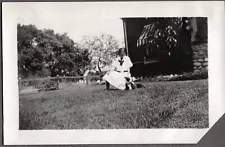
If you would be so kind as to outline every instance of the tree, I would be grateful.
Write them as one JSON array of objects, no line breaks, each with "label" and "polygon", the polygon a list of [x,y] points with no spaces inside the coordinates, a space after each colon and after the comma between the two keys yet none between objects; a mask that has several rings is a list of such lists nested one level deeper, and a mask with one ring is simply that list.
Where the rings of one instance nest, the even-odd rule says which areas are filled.
[{"label": "tree", "polygon": [[39,30],[33,25],[22,25],[18,24],[18,57],[19,73],[22,77],[35,76],[45,76],[68,75],[81,75],[82,68],[87,64],[89,64],[88,52],[84,50],[79,49],[76,43],[71,39],[70,39],[66,33],[62,34],[55,33],[54,30],[49,29]]},{"label": "tree", "polygon": [[101,34],[100,36],[96,36],[88,37],[87,36],[83,37],[81,45],[82,47],[83,48],[88,50],[90,54],[89,57],[91,61],[92,68],[98,68],[96,69],[100,71],[98,72],[102,72],[102,69],[105,67],[110,66],[113,60],[116,56],[116,54],[115,54],[119,47],[119,43],[115,38],[115,37],[109,34]]},{"label": "tree", "polygon": [[[141,35],[141,38],[145,38],[145,42],[144,44],[146,48],[148,56],[149,55],[157,56],[159,58],[164,58],[165,56],[169,56],[175,52],[176,52],[177,47],[178,43],[181,38],[180,34],[181,35],[184,35],[185,31],[188,33],[190,30],[189,23],[189,19],[187,18],[183,18],[180,17],[176,18],[147,18],[148,23],[147,24],[144,29]],[[138,46],[143,45],[143,44],[138,42]]]},{"label": "tree", "polygon": [[35,49],[34,43],[35,37],[37,37],[40,33],[41,31],[37,29],[34,25],[29,25],[27,26],[18,24],[17,27],[18,31],[17,35],[18,53],[18,68],[20,76],[24,77],[23,76],[27,77],[29,75],[33,75],[39,71],[42,70],[42,61],[43,63],[42,51],[36,48]]},{"label": "tree", "polygon": [[46,66],[49,67],[49,68],[51,72],[51,76],[62,75],[81,75],[82,73],[82,69],[89,61],[87,51],[78,48],[77,44],[71,39],[68,37],[66,33],[62,34],[63,35],[58,34],[54,34],[54,30],[44,30],[41,37],[38,39],[38,43],[39,41],[38,47],[43,48],[45,51],[45,55]]}]

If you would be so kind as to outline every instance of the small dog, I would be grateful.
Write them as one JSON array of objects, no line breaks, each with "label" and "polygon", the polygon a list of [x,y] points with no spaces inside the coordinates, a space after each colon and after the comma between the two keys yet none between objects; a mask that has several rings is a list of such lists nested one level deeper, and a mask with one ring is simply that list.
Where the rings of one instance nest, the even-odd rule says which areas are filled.
[{"label": "small dog", "polygon": [[141,88],[145,88],[145,86],[139,83],[135,84],[134,81],[137,80],[133,77],[129,78],[130,77],[125,77],[125,78],[127,82],[126,87],[127,90],[132,89]]}]

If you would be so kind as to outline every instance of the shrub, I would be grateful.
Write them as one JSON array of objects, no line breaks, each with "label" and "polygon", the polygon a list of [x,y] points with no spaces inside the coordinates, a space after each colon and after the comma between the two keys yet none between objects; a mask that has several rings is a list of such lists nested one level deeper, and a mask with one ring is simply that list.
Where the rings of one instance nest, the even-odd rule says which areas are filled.
[{"label": "shrub", "polygon": [[56,80],[52,80],[46,79],[48,80],[44,80],[43,79],[42,84],[38,85],[38,89],[40,89],[37,91],[48,91],[55,90],[59,89],[59,88],[58,84]]},{"label": "shrub", "polygon": [[181,76],[173,77],[168,81],[177,81],[192,80],[207,79],[208,77],[208,73],[206,72],[202,73],[183,73]]},{"label": "shrub", "polygon": [[31,80],[27,81],[21,81],[21,86],[20,84],[21,87],[19,88],[23,89],[29,87],[37,88],[37,90],[40,84],[41,86],[41,81],[37,80]]},{"label": "shrub", "polygon": [[179,75],[178,74],[164,75],[160,75],[149,77],[139,78],[137,79],[142,79],[142,81],[156,82],[165,81],[179,81],[192,80],[207,79],[208,77],[208,73],[206,72],[198,73],[194,73],[190,72],[188,73],[183,73]]}]

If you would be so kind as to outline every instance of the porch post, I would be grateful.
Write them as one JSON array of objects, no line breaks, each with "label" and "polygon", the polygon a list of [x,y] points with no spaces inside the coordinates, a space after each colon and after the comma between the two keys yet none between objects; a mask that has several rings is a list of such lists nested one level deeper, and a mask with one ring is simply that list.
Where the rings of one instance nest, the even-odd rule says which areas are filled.
[{"label": "porch post", "polygon": [[124,36],[125,46],[127,54],[127,56],[129,56],[128,47],[127,34],[126,22],[125,19],[122,19],[123,23]]},{"label": "porch post", "polygon": [[197,23],[197,21],[195,17],[193,17],[190,22],[191,27],[192,29],[191,38],[191,42],[195,42],[196,40],[196,35],[198,30],[197,26],[198,28]]}]

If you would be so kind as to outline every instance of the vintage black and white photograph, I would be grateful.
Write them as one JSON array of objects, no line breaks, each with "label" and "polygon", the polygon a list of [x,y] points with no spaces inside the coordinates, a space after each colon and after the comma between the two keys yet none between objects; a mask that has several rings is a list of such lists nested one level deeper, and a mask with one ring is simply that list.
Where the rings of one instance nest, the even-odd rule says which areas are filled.
[{"label": "vintage black and white photograph", "polygon": [[213,127],[224,113],[224,89],[223,74],[225,70],[223,65],[224,59],[224,30],[224,8],[221,2],[196,2],[82,2],[14,3],[3,3],[2,29],[3,33],[3,98],[4,126],[4,145],[76,144],[194,144],[200,141]]},{"label": "vintage black and white photograph", "polygon": [[55,130],[78,129],[141,129],[164,128],[209,128],[208,81],[208,22],[207,17],[147,17],[128,17],[124,16],[116,17],[109,17],[102,15],[91,17],[74,14],[78,12],[73,9],[57,11],[54,7],[31,13],[25,11],[18,16],[17,29],[18,78],[19,96],[19,130]]}]

